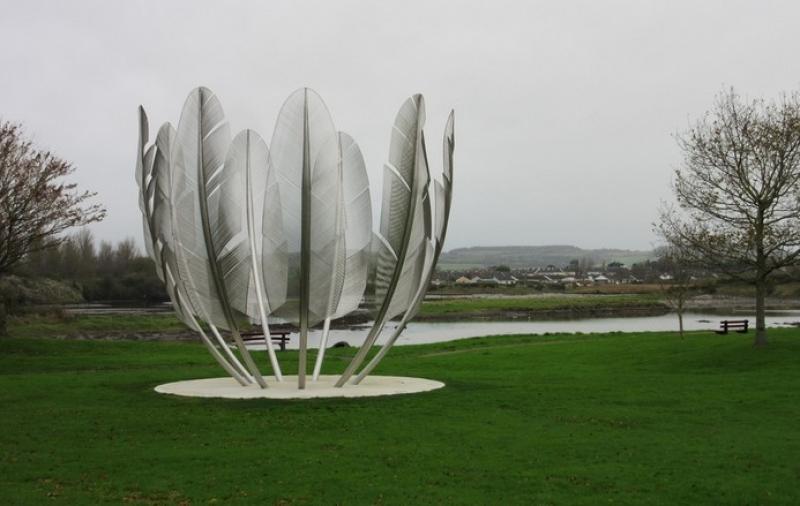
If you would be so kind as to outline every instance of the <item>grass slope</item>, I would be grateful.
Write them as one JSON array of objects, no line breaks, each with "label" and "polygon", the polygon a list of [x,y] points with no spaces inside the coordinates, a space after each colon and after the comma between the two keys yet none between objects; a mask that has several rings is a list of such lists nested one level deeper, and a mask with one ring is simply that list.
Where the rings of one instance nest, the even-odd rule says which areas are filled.
[{"label": "grass slope", "polygon": [[[162,382],[221,375],[203,348],[195,344],[0,339],[0,504],[586,504],[797,504],[800,500],[800,373],[800,333],[796,330],[773,331],[769,349],[753,350],[750,336],[697,333],[684,340],[664,333],[479,338],[462,342],[395,348],[378,372],[443,379],[448,387],[431,393],[389,398],[277,402],[273,401],[196,400],[157,395],[151,388]],[[331,349],[333,368],[342,369],[353,349]],[[296,355],[284,353],[284,364]]]}]

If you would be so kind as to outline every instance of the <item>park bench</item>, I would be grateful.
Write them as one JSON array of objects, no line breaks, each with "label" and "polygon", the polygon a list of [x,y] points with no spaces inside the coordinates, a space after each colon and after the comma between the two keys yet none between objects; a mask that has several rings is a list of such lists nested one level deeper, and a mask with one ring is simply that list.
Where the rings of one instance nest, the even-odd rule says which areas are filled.
[{"label": "park bench", "polygon": [[[281,351],[285,351],[289,338],[290,330],[274,329],[270,329],[270,337],[273,343],[279,344]],[[245,344],[252,343],[265,342],[264,337],[262,333],[257,331],[252,332],[244,332],[240,334]]]},{"label": "park bench", "polygon": [[720,323],[720,330],[716,331],[717,334],[727,334],[729,330],[733,330],[739,333],[747,333],[749,320],[722,320]]}]

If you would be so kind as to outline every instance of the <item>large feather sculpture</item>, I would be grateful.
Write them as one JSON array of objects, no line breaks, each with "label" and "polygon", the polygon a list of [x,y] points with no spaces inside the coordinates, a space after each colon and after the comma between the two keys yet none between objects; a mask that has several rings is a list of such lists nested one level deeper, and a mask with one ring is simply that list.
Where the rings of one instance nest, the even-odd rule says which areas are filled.
[{"label": "large feather sculpture", "polygon": [[358,384],[376,367],[389,351],[412,318],[418,314],[434,272],[434,268],[442,251],[448,225],[452,198],[453,154],[455,149],[454,126],[454,112],[451,111],[446,124],[443,139],[443,163],[442,182],[435,181],[435,218],[436,222],[433,242],[428,242],[425,257],[425,263],[422,276],[418,285],[414,299],[393,333],[377,353],[355,378],[354,383]]},{"label": "large feather sculpture", "polygon": [[226,151],[230,142],[230,134],[220,102],[210,90],[200,87],[191,92],[185,103],[177,129],[177,148],[173,154],[174,172],[172,194],[176,219],[174,228],[176,245],[180,250],[179,274],[186,284],[186,292],[193,307],[199,309],[206,322],[230,331],[248,370],[262,388],[267,386],[240,335],[234,306],[244,307],[250,275],[249,249],[242,230],[241,205],[243,198],[238,173],[227,171],[224,163]]},{"label": "large feather sculpture", "polygon": [[407,308],[421,275],[424,259],[425,246],[424,197],[430,180],[425,150],[423,131],[425,116],[424,101],[421,95],[415,95],[406,101],[397,114],[391,136],[389,162],[385,165],[380,230],[378,238],[376,285],[376,294],[381,301],[373,324],[363,344],[336,383],[337,388],[343,386],[362,363],[386,322]]},{"label": "large feather sculpture", "polygon": [[[328,291],[327,302],[324,308],[319,308],[326,314],[313,374],[314,381],[319,378],[327,344],[331,320],[343,316],[358,308],[366,287],[369,262],[372,220],[369,186],[364,159],[355,141],[347,134],[340,132],[321,150],[312,182],[312,192],[320,191],[312,205],[312,214],[330,212],[330,219],[321,218],[314,223],[333,225],[327,230],[312,230],[312,247],[312,252],[318,249],[323,253],[322,257],[331,259],[330,269],[323,263],[318,275],[314,277],[315,271],[312,264],[312,287],[317,279],[322,289]],[[335,167],[324,167],[328,163],[335,163]],[[314,248],[316,237],[321,238]]]},{"label": "large feather sculpture", "polygon": [[[289,255],[289,274],[288,301],[277,315],[299,325],[298,388],[305,388],[307,367],[307,345],[309,328],[326,317],[324,308],[328,301],[328,290],[311,287],[312,263],[320,270],[333,266],[334,250],[321,247],[312,252],[312,231],[326,230],[328,216],[323,213],[313,213],[313,200],[321,195],[331,195],[322,187],[313,188],[313,171],[322,147],[337,134],[325,104],[317,94],[306,87],[296,91],[287,99],[280,111],[271,142],[271,152],[273,165],[277,170],[281,202]],[[320,161],[320,167],[330,167],[329,163]],[[335,178],[317,180],[335,182]]]},{"label": "large feather sculpture", "polygon": [[[209,89],[200,87],[191,92],[183,107],[177,129],[166,122],[150,145],[148,119],[143,108],[139,109],[139,136],[135,176],[138,187],[146,250],[155,262],[157,274],[163,280],[177,317],[198,334],[216,361],[241,385],[268,386],[240,335],[240,325],[246,321],[261,325],[272,371],[278,383],[283,377],[271,339],[269,323],[286,322],[299,326],[298,389],[306,386],[309,329],[322,322],[320,344],[313,370],[313,380],[330,381],[320,376],[332,320],[354,311],[362,301],[371,275],[374,282],[375,320],[362,346],[334,385],[341,387],[352,379],[356,385],[373,370],[420,307],[444,242],[452,199],[453,113],[448,120],[444,137],[444,165],[442,181],[431,186],[424,135],[425,109],[422,95],[414,95],[403,104],[395,118],[384,176],[379,233],[373,234],[369,184],[362,154],[353,138],[336,130],[324,102],[314,91],[304,88],[295,91],[281,107],[269,148],[254,130],[244,130],[232,140],[219,100]],[[375,357],[353,378],[389,320],[402,314],[400,325]],[[228,331],[234,344],[229,344],[220,331]]]}]

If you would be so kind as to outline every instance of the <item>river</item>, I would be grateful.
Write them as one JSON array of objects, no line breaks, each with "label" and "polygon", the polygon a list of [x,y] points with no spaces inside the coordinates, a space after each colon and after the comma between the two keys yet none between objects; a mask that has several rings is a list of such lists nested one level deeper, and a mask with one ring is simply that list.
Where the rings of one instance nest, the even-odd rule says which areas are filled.
[{"label": "river", "polygon": [[[536,334],[553,333],[600,333],[617,331],[628,332],[657,331],[677,331],[678,327],[677,316],[673,313],[664,315],[641,317],[617,317],[546,321],[497,321],[439,322],[411,322],[397,341],[397,345],[409,345],[441,342],[490,335]],[[730,311],[713,313],[684,313],[684,326],[686,330],[715,330],[719,328],[719,322],[726,319],[733,320],[749,319],[751,327],[755,325],[755,315],[747,311]],[[332,345],[338,342],[345,342],[352,346],[361,345],[370,325],[360,325],[345,329],[331,330],[328,344]],[[800,310],[782,310],[780,311],[768,311],[766,320],[769,328],[792,326],[796,323],[800,324]],[[396,327],[396,323],[391,321],[378,340],[379,345],[385,341]],[[309,347],[318,347],[321,331],[314,331],[309,334]],[[298,343],[297,334],[291,334],[288,348],[296,350]],[[252,349],[263,349],[264,345],[253,344]]]}]

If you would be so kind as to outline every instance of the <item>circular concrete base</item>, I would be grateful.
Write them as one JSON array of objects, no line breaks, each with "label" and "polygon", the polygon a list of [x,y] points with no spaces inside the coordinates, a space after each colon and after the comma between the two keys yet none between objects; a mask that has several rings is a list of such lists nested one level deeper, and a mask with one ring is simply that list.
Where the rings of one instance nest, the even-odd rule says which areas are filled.
[{"label": "circular concrete base", "polygon": [[308,376],[305,390],[298,390],[297,376],[284,376],[283,382],[277,382],[272,378],[265,378],[269,387],[263,389],[255,385],[242,386],[230,377],[191,380],[163,384],[155,387],[155,391],[160,393],[194,397],[242,399],[266,398],[271,399],[293,399],[357,397],[366,397],[418,393],[439,389],[445,386],[443,382],[419,378],[383,376],[368,376],[358,385],[348,384],[340,388],[333,387],[339,375],[321,375],[316,383]]}]

